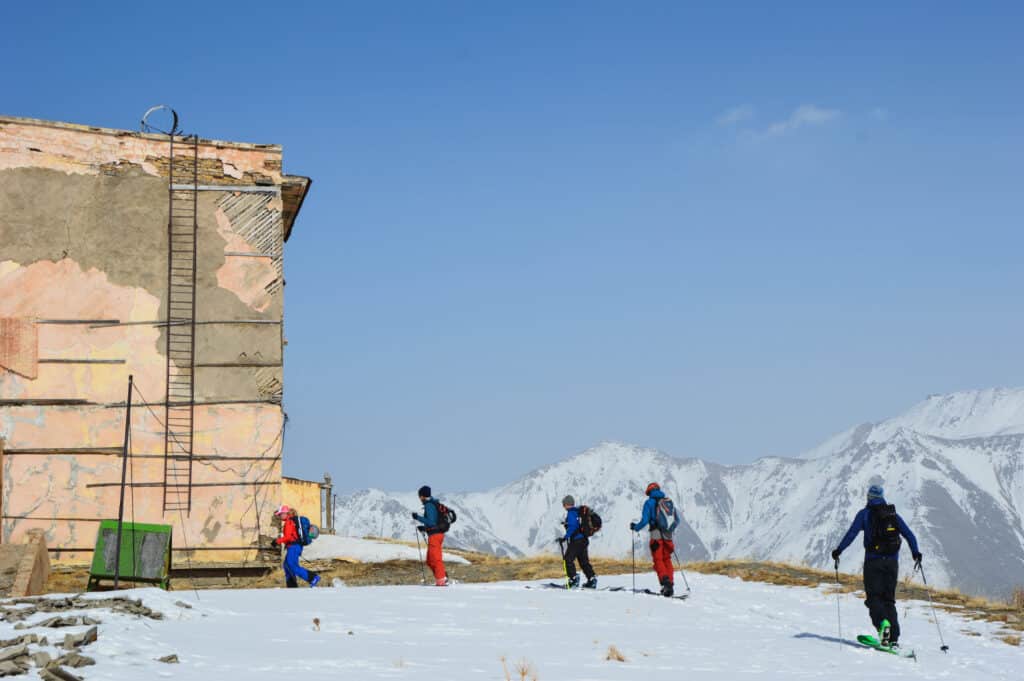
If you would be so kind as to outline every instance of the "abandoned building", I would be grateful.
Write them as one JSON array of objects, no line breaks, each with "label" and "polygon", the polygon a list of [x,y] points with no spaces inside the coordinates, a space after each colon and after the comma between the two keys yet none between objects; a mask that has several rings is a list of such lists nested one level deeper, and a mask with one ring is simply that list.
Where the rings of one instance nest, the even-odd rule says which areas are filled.
[{"label": "abandoned building", "polygon": [[[173,547],[204,563],[256,560],[260,536],[274,536],[270,513],[291,494],[281,472],[283,431],[284,249],[312,180],[283,172],[281,146],[220,141],[0,116],[0,446],[2,542],[20,543],[30,530],[43,529],[52,561],[90,561],[99,520],[118,517],[129,374],[133,383],[125,520],[174,525]],[[307,513],[316,523],[324,509],[313,509],[309,485],[296,482]]]}]

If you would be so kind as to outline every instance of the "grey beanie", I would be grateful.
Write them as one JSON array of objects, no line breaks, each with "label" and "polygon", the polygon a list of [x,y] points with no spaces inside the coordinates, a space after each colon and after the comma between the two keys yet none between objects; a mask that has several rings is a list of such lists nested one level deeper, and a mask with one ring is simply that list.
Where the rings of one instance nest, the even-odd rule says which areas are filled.
[{"label": "grey beanie", "polygon": [[575,506],[575,501],[572,495],[566,495],[562,501],[563,506]]}]

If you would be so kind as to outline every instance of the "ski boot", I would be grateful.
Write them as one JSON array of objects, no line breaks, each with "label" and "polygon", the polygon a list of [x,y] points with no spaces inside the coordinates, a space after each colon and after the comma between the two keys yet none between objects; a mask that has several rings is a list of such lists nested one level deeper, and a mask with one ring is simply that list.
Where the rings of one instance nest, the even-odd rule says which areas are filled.
[{"label": "ski boot", "polygon": [[567,582],[567,588],[572,589],[578,588],[580,584],[580,578],[578,574],[576,574],[569,578]]},{"label": "ski boot", "polygon": [[320,583],[321,579],[319,574],[314,573],[311,578],[309,583],[309,587],[312,588],[316,587]]},{"label": "ski boot", "polygon": [[672,597],[674,594],[674,589],[672,581],[668,577],[661,579],[661,595],[668,597]]},{"label": "ski boot", "polygon": [[446,575],[445,577],[435,580],[435,586],[442,587],[446,587],[450,584],[449,580]]},{"label": "ski boot", "polygon": [[598,581],[596,576],[593,576],[584,583],[582,588],[587,589],[596,589],[597,587]]},{"label": "ski boot", "polygon": [[298,582],[297,578],[293,576],[286,577],[286,588],[298,588]]},{"label": "ski boot", "polygon": [[887,648],[891,648],[894,643],[891,638],[891,624],[887,619],[883,619],[879,628],[879,639],[880,645]]}]

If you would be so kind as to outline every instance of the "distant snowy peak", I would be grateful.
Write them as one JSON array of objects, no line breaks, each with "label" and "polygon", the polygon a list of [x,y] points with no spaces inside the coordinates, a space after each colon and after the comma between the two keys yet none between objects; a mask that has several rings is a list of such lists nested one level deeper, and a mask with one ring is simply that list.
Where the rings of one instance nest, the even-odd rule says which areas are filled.
[{"label": "distant snowy peak", "polygon": [[902,415],[879,424],[873,434],[873,439],[881,439],[901,428],[948,439],[964,439],[1024,433],[1024,388],[992,388],[994,389],[966,391],[942,395],[932,395]]},{"label": "distant snowy peak", "polygon": [[864,423],[839,434],[799,456],[804,459],[815,459],[832,455],[868,442],[880,443],[891,439],[904,430],[951,440],[957,440],[1019,434],[1024,434],[1024,388],[993,388],[982,390],[974,390],[930,396],[901,415],[876,424]]}]

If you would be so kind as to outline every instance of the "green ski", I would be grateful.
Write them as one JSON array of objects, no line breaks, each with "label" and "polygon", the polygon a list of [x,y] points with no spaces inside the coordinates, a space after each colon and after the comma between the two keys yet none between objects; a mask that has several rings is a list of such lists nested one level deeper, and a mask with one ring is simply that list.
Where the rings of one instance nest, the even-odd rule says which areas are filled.
[{"label": "green ski", "polygon": [[916,659],[916,653],[911,649],[906,649],[899,647],[894,648],[885,646],[874,636],[866,635],[858,635],[857,640],[860,644],[873,649],[902,657]]}]

